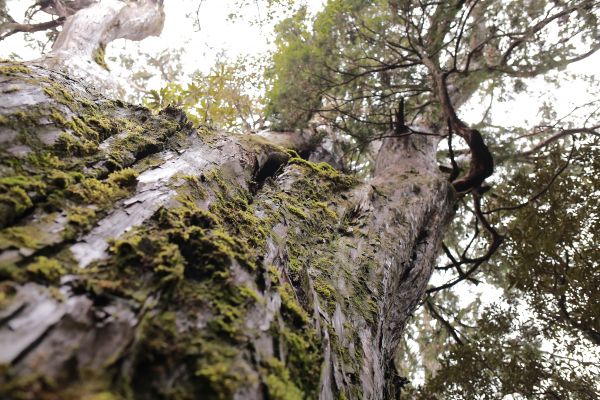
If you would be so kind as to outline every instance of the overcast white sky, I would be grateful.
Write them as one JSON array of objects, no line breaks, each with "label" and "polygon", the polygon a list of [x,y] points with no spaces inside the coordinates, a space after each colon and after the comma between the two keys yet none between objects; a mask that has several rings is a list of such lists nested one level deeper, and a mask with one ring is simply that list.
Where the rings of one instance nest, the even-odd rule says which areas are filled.
[{"label": "overcast white sky", "polygon": [[[158,54],[164,49],[185,47],[182,62],[185,76],[197,70],[207,71],[214,62],[216,54],[224,50],[232,58],[241,55],[255,55],[266,52],[269,48],[268,36],[272,29],[272,25],[259,26],[250,22],[266,14],[266,8],[257,5],[265,4],[267,0],[250,1],[251,5],[243,9],[243,17],[232,21],[227,16],[233,12],[240,12],[234,0],[166,0],[165,4],[166,18],[164,29],[160,37],[151,37],[139,42],[120,40],[111,44],[107,50],[107,59],[122,52],[130,52],[135,54],[137,49],[150,54]],[[495,118],[499,124],[509,119],[514,125],[531,125],[538,119],[537,108],[541,100],[553,101],[560,113],[569,111],[575,106],[598,96],[597,90],[582,82],[567,82],[558,89],[551,87],[542,79],[537,79],[530,87],[528,91],[518,96],[516,101],[501,104],[495,110]],[[24,45],[23,35],[17,34],[0,43],[0,58],[7,58],[12,52],[17,53],[24,61],[39,57],[39,53]],[[600,63],[600,53],[569,67],[568,71],[582,73],[597,73],[597,67]],[[470,122],[477,122],[480,118],[484,104],[477,98],[469,105],[470,110],[463,110],[463,117]],[[24,12],[31,2],[22,0],[6,0],[11,14],[16,20],[22,20]],[[306,0],[310,11],[315,12],[321,8],[326,0]],[[200,29],[198,31],[192,22],[199,4]],[[111,67],[126,76],[127,71],[118,71],[119,67],[112,62]],[[159,89],[160,82],[153,82],[151,89]],[[36,36],[41,39],[45,34],[40,33]]]},{"label": "overcast white sky", "polygon": [[[132,48],[138,45],[143,52],[156,52],[168,48],[186,47],[183,66],[188,74],[197,69],[205,70],[209,69],[213,62],[216,54],[224,50],[230,57],[234,58],[239,55],[265,53],[269,48],[268,37],[273,25],[260,26],[250,23],[266,13],[265,7],[258,7],[254,4],[243,9],[244,17],[238,18],[233,21],[228,18],[231,13],[240,11],[233,0],[173,0],[165,2],[166,22],[161,36],[148,38],[138,43],[123,40],[113,44],[113,48],[124,46]],[[307,2],[311,10],[317,11],[325,0],[308,0]],[[199,31],[193,24],[199,3]],[[266,3],[265,0],[260,0],[256,3]],[[191,12],[192,16],[188,17]]]}]

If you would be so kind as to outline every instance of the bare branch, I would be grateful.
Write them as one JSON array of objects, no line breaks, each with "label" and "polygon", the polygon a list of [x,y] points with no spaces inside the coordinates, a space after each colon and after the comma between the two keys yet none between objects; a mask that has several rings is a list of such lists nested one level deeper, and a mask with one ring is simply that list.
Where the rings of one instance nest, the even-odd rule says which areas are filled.
[{"label": "bare branch", "polygon": [[458,331],[439,313],[438,313],[433,304],[430,298],[428,298],[425,303],[428,311],[429,311],[433,318],[440,322],[446,330],[459,345],[464,345],[463,341],[462,341],[458,335]]},{"label": "bare branch", "polygon": [[23,24],[15,22],[11,23],[7,23],[0,26],[0,40],[3,40],[12,35],[20,32],[29,33],[47,30],[62,26],[65,21],[65,17],[61,17],[47,22],[35,24]]}]

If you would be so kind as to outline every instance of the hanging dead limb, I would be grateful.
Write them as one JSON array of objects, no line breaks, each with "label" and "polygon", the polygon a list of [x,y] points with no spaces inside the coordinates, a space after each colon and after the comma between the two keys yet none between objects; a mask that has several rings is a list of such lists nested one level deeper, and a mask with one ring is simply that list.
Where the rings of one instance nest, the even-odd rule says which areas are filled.
[{"label": "hanging dead limb", "polygon": [[427,63],[433,75],[438,96],[444,115],[448,122],[449,128],[453,129],[455,133],[462,137],[469,147],[471,156],[469,171],[462,177],[453,181],[452,184],[457,192],[462,193],[478,187],[484,182],[486,178],[492,175],[494,170],[494,164],[493,157],[483,139],[481,133],[477,130],[469,127],[459,119],[451,102],[446,81],[448,76],[448,72],[442,72],[429,60]]}]

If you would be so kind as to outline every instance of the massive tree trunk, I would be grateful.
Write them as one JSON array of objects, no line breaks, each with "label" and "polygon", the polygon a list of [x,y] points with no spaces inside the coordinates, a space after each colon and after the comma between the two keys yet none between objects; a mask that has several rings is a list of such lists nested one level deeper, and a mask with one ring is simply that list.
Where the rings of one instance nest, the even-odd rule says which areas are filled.
[{"label": "massive tree trunk", "polygon": [[432,269],[438,243],[449,213],[448,184],[438,172],[434,156],[435,144],[426,135],[385,141],[374,177],[364,184],[341,174],[326,164],[310,163],[280,145],[287,144],[306,154],[308,142],[289,134],[237,135],[192,128],[180,111],[169,108],[156,115],[142,108],[112,101],[70,79],[41,66],[1,65],[0,89],[5,94],[0,109],[2,152],[0,209],[1,291],[0,362],[5,365],[1,389],[4,398],[79,398],[93,393],[136,398],[195,398],[201,395],[218,398],[308,397],[393,398],[399,387],[392,359],[405,322],[422,295]]},{"label": "massive tree trunk", "polygon": [[[0,279],[0,362],[3,366],[0,387],[1,398],[61,399],[164,398],[309,398],[396,399],[401,384],[393,360],[404,324],[424,292],[452,204],[451,189],[436,167],[436,136],[420,135],[384,140],[373,176],[363,183],[313,159],[326,154],[309,135],[276,132],[242,135],[193,128],[180,111],[169,108],[157,113],[108,98],[90,86],[90,79],[76,80],[54,69],[64,64],[58,50],[42,63],[0,64]],[[97,40],[125,36],[114,32]],[[311,162],[299,157],[298,153],[313,157]]]}]

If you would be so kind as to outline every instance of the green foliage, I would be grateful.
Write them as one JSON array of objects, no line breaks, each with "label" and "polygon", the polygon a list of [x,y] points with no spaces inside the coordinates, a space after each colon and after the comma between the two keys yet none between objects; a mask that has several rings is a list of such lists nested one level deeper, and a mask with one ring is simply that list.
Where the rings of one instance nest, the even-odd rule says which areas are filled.
[{"label": "green foliage", "polygon": [[198,71],[192,75],[191,83],[184,86],[179,83],[169,83],[158,91],[152,90],[145,100],[145,104],[152,109],[161,109],[167,106],[175,106],[183,109],[187,113],[188,117],[196,126],[205,125],[220,129],[239,132],[259,128],[261,123],[260,115],[262,114],[261,107],[252,91],[256,92],[256,84],[259,72],[253,70],[259,69],[258,61],[245,58],[241,58],[233,62],[228,62],[222,54],[207,74]]},{"label": "green foliage", "polygon": [[[597,177],[600,172],[600,141],[596,138],[575,140],[573,152],[568,169],[553,184],[549,191],[534,203],[520,209],[510,217],[510,241],[500,254],[498,280],[508,288],[520,292],[533,312],[542,322],[545,334],[555,340],[560,340],[566,334],[575,337],[585,337],[596,345],[600,345],[600,322],[597,311],[600,306],[600,256],[597,250],[597,242],[600,238],[600,214],[597,206],[600,202],[600,187]],[[555,146],[546,151],[543,157],[538,157],[531,167],[538,177],[536,184],[531,185],[527,171],[519,171],[514,180],[502,188],[504,194],[514,201],[531,197],[552,179],[557,170],[567,162],[559,147]],[[506,268],[511,264],[517,267]]]},{"label": "green foliage", "polygon": [[499,399],[519,395],[529,399],[553,399],[558,398],[581,399],[592,399],[598,396],[593,368],[586,371],[586,364],[580,354],[564,358],[541,349],[541,342],[544,334],[534,321],[523,321],[515,307],[504,309],[492,307],[483,314],[477,325],[477,330],[466,344],[449,346],[441,361],[441,367],[433,378],[419,392],[411,391],[414,399],[437,399],[456,398]]},{"label": "green foliage", "polygon": [[[518,91],[526,86],[524,77],[532,77],[556,69],[561,69],[588,50],[594,51],[598,26],[595,13],[597,6],[580,1],[570,9],[566,2],[552,7],[547,1],[524,2],[487,0],[471,6],[465,2],[437,2],[418,4],[410,2],[386,1],[330,0],[312,21],[303,8],[277,26],[275,43],[277,47],[272,59],[272,66],[266,73],[272,84],[267,92],[267,117],[278,127],[291,128],[325,124],[354,138],[352,151],[364,152],[367,144],[389,128],[391,113],[397,108],[400,97],[406,98],[405,118],[409,122],[417,116],[445,125],[445,121],[437,121],[441,116],[429,70],[423,65],[423,58],[429,56],[432,62],[449,72],[455,67],[463,70],[467,62],[475,63],[467,73],[460,73],[452,78],[463,94],[462,102],[484,85],[491,84],[501,90],[500,97],[513,90],[500,83],[511,78],[519,79],[514,82]],[[526,32],[527,40],[518,41],[513,48],[509,39],[497,32]],[[545,21],[547,15],[562,12],[566,16]],[[540,31],[529,33],[528,28],[538,23]],[[472,49],[474,42],[480,43],[480,48]],[[504,51],[507,60],[501,59]]]},{"label": "green foliage", "polygon": [[[501,209],[492,216],[494,223],[503,225],[508,234],[506,242],[489,266],[473,276],[504,295],[479,316],[480,303],[475,301],[468,310],[458,307],[455,295],[436,296],[436,302],[444,307],[442,313],[458,330],[462,345],[456,343],[439,321],[418,321],[409,332],[420,348],[415,355],[406,345],[401,363],[407,370],[419,363],[431,368],[424,386],[417,390],[415,384],[409,392],[416,398],[484,398],[494,399],[517,394],[529,399],[549,399],[558,398],[587,399],[599,397],[600,391],[595,378],[600,368],[598,346],[600,342],[600,322],[597,311],[599,306],[600,262],[596,245],[600,232],[598,208],[600,188],[598,184],[600,143],[596,137],[577,136],[559,141],[541,150],[530,163],[513,165],[503,172],[512,175],[496,188],[495,195],[487,200],[486,208],[490,210],[509,205],[523,205],[515,209]],[[469,235],[469,231],[457,235],[459,241],[450,247],[455,247]],[[482,251],[479,246],[475,246],[474,257]],[[438,354],[428,354],[430,348],[438,349]],[[565,154],[564,148],[573,149]]]},{"label": "green foliage", "polygon": [[317,88],[309,73],[312,68],[317,68],[321,65],[323,60],[319,58],[320,49],[312,45],[312,38],[308,27],[306,8],[301,8],[295,15],[278,24],[276,31],[277,37],[275,43],[277,49],[273,56],[272,67],[267,70],[266,77],[273,82],[266,95],[269,101],[266,110],[266,115],[272,119],[276,128],[304,127],[312,115],[312,108],[318,106],[318,99],[315,92]]}]

